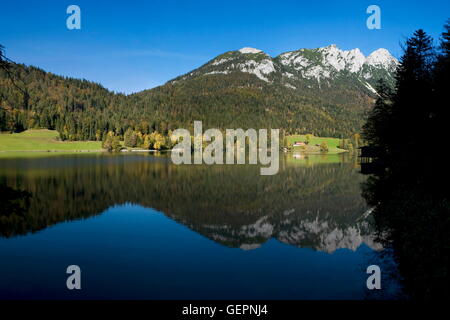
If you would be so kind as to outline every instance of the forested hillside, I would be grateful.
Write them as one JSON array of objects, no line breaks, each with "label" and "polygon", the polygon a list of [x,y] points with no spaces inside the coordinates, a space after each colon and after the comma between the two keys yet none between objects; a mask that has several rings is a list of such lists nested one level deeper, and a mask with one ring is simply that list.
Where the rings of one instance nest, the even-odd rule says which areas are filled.
[{"label": "forested hillside", "polygon": [[[5,68],[0,69],[0,131],[18,132],[33,128],[57,129],[63,140],[104,140],[108,134],[123,136],[129,128],[143,135],[156,131],[164,135],[177,128],[190,128],[195,120],[202,120],[205,127],[226,128],[282,128],[287,133],[310,133],[320,136],[347,137],[354,133],[359,132],[376,95],[368,89],[371,84],[357,85],[359,78],[352,77],[344,70],[336,73],[336,77],[327,79],[327,85],[317,77],[320,86],[313,86],[311,80],[301,78],[302,74],[299,70],[295,80],[296,88],[276,73],[270,75],[272,80],[267,79],[253,69],[211,71],[212,66],[216,66],[219,57],[186,76],[180,77],[159,87],[128,96],[111,92],[96,83],[58,76],[34,67],[8,62],[4,63]],[[232,53],[248,66],[261,67],[256,63],[272,63],[265,54],[257,59],[258,54]],[[280,72],[287,73],[286,64]],[[295,64],[288,70],[296,70]],[[279,56],[274,62],[283,60]]]}]

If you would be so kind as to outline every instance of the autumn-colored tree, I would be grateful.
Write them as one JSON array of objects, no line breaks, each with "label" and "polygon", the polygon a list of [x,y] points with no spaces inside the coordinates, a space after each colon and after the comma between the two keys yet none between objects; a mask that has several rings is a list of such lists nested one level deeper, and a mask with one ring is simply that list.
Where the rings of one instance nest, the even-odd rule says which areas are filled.
[{"label": "autumn-colored tree", "polygon": [[323,141],[320,145],[320,151],[323,152],[327,152],[329,151],[328,146],[326,141]]}]

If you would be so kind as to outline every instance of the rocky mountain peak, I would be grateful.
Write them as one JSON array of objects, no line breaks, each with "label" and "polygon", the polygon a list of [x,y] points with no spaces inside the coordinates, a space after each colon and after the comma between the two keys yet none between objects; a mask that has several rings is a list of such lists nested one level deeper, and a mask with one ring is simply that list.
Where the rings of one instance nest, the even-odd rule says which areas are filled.
[{"label": "rocky mountain peak", "polygon": [[389,51],[383,48],[381,48],[376,50],[369,55],[366,60],[367,65],[378,66],[385,68],[390,68],[395,65],[399,62],[391,55]]},{"label": "rocky mountain peak", "polygon": [[375,87],[377,82],[381,77],[393,84],[395,68],[398,62],[387,50],[382,48],[375,51],[366,58],[359,48],[348,50],[342,50],[336,44],[314,49],[301,49],[284,53],[274,58],[266,54],[262,50],[250,47],[245,47],[235,51],[229,51],[216,57],[201,67],[185,75],[175,79],[175,82],[195,77],[220,74],[227,75],[238,72],[253,74],[260,80],[277,85],[281,85],[294,90],[301,88],[316,89],[321,90],[325,87],[332,87],[339,82],[339,86],[357,86],[370,95],[376,94]]}]

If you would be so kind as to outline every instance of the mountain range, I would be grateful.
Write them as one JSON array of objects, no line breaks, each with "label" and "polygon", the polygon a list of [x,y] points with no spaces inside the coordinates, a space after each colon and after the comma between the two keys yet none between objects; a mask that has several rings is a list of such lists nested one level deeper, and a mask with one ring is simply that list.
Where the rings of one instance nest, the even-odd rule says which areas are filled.
[{"label": "mountain range", "polygon": [[335,44],[330,46],[314,49],[303,49],[282,53],[274,59],[259,49],[246,47],[236,51],[230,51],[218,56],[199,68],[168,82],[173,84],[179,81],[185,81],[196,77],[217,74],[227,75],[236,72],[249,73],[268,83],[279,84],[291,89],[304,91],[309,89],[322,90],[344,84],[350,87],[354,85],[362,90],[366,89],[368,94],[377,92],[374,88],[378,79],[382,78],[389,83],[393,84],[395,71],[398,61],[385,49],[381,48],[373,52],[366,58],[358,48],[347,51],[340,50]]},{"label": "mountain range", "polygon": [[377,96],[376,89],[377,82],[382,79],[390,85],[394,84],[397,61],[386,49],[378,49],[366,57],[357,49],[346,51],[340,50],[335,44],[321,48],[292,51],[272,57],[258,49],[248,48],[223,53],[196,69],[169,81],[164,85],[127,96],[111,92],[99,85],[88,81],[57,76],[34,67],[11,63],[11,68],[16,77],[16,83],[26,88],[30,98],[25,105],[20,93],[4,72],[0,72],[0,131],[17,131],[34,127],[44,127],[62,132],[62,138],[72,140],[90,140],[101,139],[111,130],[122,136],[129,126],[137,130],[144,126],[164,133],[177,128],[190,128],[194,120],[201,120],[208,128],[281,128],[287,133],[311,133],[322,136],[347,137],[360,131],[367,114]]}]

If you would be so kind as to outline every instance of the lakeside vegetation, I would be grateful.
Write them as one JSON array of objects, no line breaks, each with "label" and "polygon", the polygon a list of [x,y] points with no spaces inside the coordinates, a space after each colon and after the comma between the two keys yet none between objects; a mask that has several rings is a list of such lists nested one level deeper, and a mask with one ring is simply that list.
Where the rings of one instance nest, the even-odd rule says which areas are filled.
[{"label": "lakeside vegetation", "polygon": [[[44,156],[48,154],[86,152],[119,151],[123,149],[131,150],[135,149],[146,150],[169,150],[174,146],[175,142],[170,132],[166,137],[158,132],[142,135],[142,133],[131,130],[127,130],[123,139],[116,135],[110,133],[103,142],[99,141],[61,141],[59,133],[55,130],[41,129],[32,129],[17,133],[4,133],[0,134],[0,157],[23,156]],[[319,137],[309,134],[307,135],[291,135],[285,137],[284,142],[291,146],[298,141],[307,141],[308,145],[301,147],[293,147],[289,149],[294,152],[309,153],[327,153],[331,154],[344,152],[348,151],[342,148],[342,139],[323,137]]]}]

